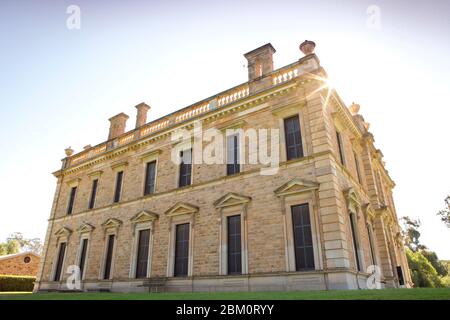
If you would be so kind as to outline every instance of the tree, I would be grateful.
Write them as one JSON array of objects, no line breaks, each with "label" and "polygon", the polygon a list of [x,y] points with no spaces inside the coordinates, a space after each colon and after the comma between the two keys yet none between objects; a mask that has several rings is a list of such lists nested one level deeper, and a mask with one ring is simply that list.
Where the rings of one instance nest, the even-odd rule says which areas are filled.
[{"label": "tree", "polygon": [[411,276],[414,283],[415,287],[443,287],[444,284],[435,269],[427,258],[423,255],[421,251],[414,252],[407,247],[406,252],[409,267],[411,271]]},{"label": "tree", "polygon": [[437,215],[440,216],[441,220],[445,223],[448,228],[450,228],[450,196],[447,196],[445,200],[444,200],[446,208],[438,212]]},{"label": "tree", "polygon": [[415,220],[407,216],[405,216],[400,219],[403,221],[403,235],[405,243],[405,244],[411,251],[416,252],[422,249],[426,249],[426,246],[420,244],[419,239],[421,234],[420,233],[418,229],[419,228],[421,224],[420,220]]},{"label": "tree", "polygon": [[3,255],[5,255],[17,253],[20,251],[20,245],[18,241],[12,240],[4,243],[0,243],[0,256]]},{"label": "tree", "polygon": [[429,261],[436,271],[440,276],[444,277],[448,275],[448,271],[447,266],[444,262],[439,260],[436,253],[432,251],[425,250],[421,251],[421,252],[425,258]]},{"label": "tree", "polygon": [[28,239],[24,237],[22,233],[16,231],[7,238],[5,243],[0,243],[0,255],[12,254],[17,253],[21,251],[31,251],[37,254],[40,254],[42,250],[42,246],[41,242],[39,238]]}]

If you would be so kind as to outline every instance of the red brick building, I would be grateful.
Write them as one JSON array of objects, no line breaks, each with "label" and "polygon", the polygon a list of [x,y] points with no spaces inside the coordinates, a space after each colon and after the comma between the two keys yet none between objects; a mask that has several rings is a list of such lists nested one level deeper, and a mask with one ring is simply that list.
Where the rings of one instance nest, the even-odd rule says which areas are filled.
[{"label": "red brick building", "polygon": [[40,256],[32,252],[25,252],[21,253],[13,254],[2,256],[0,256],[0,275],[22,275],[37,276],[38,268],[40,260]]}]

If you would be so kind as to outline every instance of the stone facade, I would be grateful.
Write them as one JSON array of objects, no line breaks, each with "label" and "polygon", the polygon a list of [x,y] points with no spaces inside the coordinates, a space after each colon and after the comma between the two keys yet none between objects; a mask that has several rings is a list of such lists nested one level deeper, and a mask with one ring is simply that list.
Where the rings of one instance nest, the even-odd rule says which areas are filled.
[{"label": "stone facade", "polygon": [[40,261],[40,256],[34,253],[30,252],[25,252],[23,253],[13,254],[2,256],[0,256],[0,275],[16,275],[33,276],[37,276],[38,272],[38,268]]},{"label": "stone facade", "polygon": [[[88,239],[81,290],[142,291],[149,289],[142,285],[160,278],[162,289],[168,291],[188,291],[349,289],[366,288],[372,265],[379,266],[379,279],[383,287],[411,286],[411,282],[392,196],[393,182],[384,166],[381,151],[374,146],[374,139],[356,104],[347,108],[334,90],[326,86],[326,74],[315,54],[310,53],[290,65],[273,71],[272,55],[276,51],[269,43],[246,54],[249,64],[249,81],[210,98],[146,124],[147,105],[139,104],[135,130],[125,132],[126,114],[120,114],[112,118],[108,141],[75,154],[67,153],[62,168],[55,173],[57,184],[45,242],[44,254],[35,290],[66,290],[67,266],[80,264],[82,239]],[[173,162],[171,155],[174,145],[170,135],[178,129],[193,129],[194,121],[202,124],[203,129],[279,129],[279,171],[271,175],[261,174],[262,164],[243,163],[238,174],[226,175],[226,164],[196,164],[194,160],[191,185],[178,188],[179,165]],[[313,269],[297,272],[295,250],[298,244],[294,238],[291,210],[295,205],[308,205],[310,221]],[[227,243],[226,218],[231,215],[241,215],[241,274],[227,275]],[[176,224],[189,223],[188,275],[174,278],[174,236]],[[303,153],[301,157],[287,160],[284,119],[298,115]],[[137,237],[143,229],[150,229],[146,279],[136,278]],[[156,176],[153,194],[144,195],[145,164],[156,160]],[[116,241],[111,254],[110,277],[104,280],[108,235],[114,235]],[[113,202],[118,171],[123,171],[122,191],[118,202]],[[62,274],[58,280],[55,276],[61,242],[67,245],[61,264]],[[89,209],[93,179],[98,179],[97,192],[93,208]],[[71,191],[76,186],[76,191],[71,214],[67,214]],[[248,139],[243,139],[244,150],[248,150]]]}]

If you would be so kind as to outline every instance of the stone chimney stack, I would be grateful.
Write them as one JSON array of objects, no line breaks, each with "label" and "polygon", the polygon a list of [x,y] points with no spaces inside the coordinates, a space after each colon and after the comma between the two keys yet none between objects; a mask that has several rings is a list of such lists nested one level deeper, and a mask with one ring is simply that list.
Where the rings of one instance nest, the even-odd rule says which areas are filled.
[{"label": "stone chimney stack", "polygon": [[126,122],[129,117],[129,116],[123,113],[120,113],[116,115],[109,119],[110,123],[110,126],[108,140],[114,139],[115,138],[119,136],[125,132],[126,124]]},{"label": "stone chimney stack", "polygon": [[248,73],[249,81],[253,80],[266,75],[273,71],[273,55],[276,51],[273,46],[269,43],[264,45],[245,54],[244,55],[248,62]]},{"label": "stone chimney stack", "polygon": [[143,102],[135,106],[137,110],[136,122],[136,126],[134,127],[138,128],[146,124],[147,120],[147,115],[148,111],[150,108],[150,106],[149,106]]}]

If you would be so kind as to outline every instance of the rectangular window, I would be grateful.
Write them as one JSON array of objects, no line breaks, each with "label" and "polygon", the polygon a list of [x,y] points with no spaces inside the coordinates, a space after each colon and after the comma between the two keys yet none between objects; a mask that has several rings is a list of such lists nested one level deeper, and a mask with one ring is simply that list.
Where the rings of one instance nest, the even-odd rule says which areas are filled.
[{"label": "rectangular window", "polygon": [[284,123],[285,135],[286,144],[287,160],[303,157],[303,152],[301,135],[299,117],[297,115],[292,117],[284,119]]},{"label": "rectangular window", "polygon": [[376,265],[376,257],[374,244],[373,237],[373,230],[371,226],[369,225],[367,225],[367,229],[369,241],[371,257],[372,264],[375,265]]},{"label": "rectangular window", "polygon": [[89,209],[93,209],[95,204],[96,196],[97,193],[98,179],[94,179],[92,183],[91,195],[90,198],[89,205]]},{"label": "rectangular window", "polygon": [[145,186],[144,189],[144,195],[146,195],[154,193],[155,189],[155,183],[156,165],[156,161],[153,161],[146,164]]},{"label": "rectangular window", "polygon": [[357,268],[358,271],[362,271],[362,267],[359,254],[358,251],[359,247],[357,238],[356,229],[356,222],[355,215],[352,213],[350,213],[350,219],[352,238],[353,244],[356,262]]},{"label": "rectangular window", "polygon": [[122,188],[123,180],[123,171],[119,171],[121,172],[117,172],[116,180],[116,184],[114,198],[114,202],[116,203],[120,201]]},{"label": "rectangular window", "polygon": [[114,245],[115,239],[115,235],[111,234],[110,236],[109,234],[106,252],[105,263],[103,278],[104,280],[110,279],[111,274],[111,270],[113,254]]},{"label": "rectangular window", "polygon": [[136,278],[146,278],[147,276],[148,260],[149,249],[150,233],[150,229],[145,229],[147,230],[143,230],[139,231],[138,246],[137,250],[136,273]]},{"label": "rectangular window", "polygon": [[397,269],[397,273],[399,282],[399,285],[404,285],[404,280],[402,268],[401,266],[397,266],[396,269]]},{"label": "rectangular window", "polygon": [[179,187],[181,187],[186,186],[191,184],[191,180],[192,158],[192,149],[188,149],[180,152],[181,164],[180,162],[179,183]]},{"label": "rectangular window", "polygon": [[312,238],[312,232],[310,219],[309,206],[308,204],[300,204],[302,205],[291,206],[294,240],[295,257],[296,265],[296,271],[311,270],[315,268],[314,258],[314,254]]},{"label": "rectangular window", "polygon": [[71,189],[69,201],[68,205],[67,212],[68,215],[72,214],[75,200],[77,189],[77,187],[72,187]]},{"label": "rectangular window", "polygon": [[190,226],[189,222],[188,223],[176,225],[175,253],[174,276],[188,276],[189,249],[189,232]]},{"label": "rectangular window", "polygon": [[241,218],[240,214],[235,216],[231,216],[227,218],[227,226],[228,240],[227,244],[228,252],[228,257],[227,261],[228,267],[228,274],[242,274],[241,244]]},{"label": "rectangular window", "polygon": [[85,267],[87,255],[88,239],[83,239],[81,245],[81,253],[79,264],[80,272],[80,276],[82,280],[83,278],[83,274]]},{"label": "rectangular window", "polygon": [[362,184],[362,180],[360,170],[358,158],[357,154],[354,152],[355,165],[357,174],[358,181],[361,185]]},{"label": "rectangular window", "polygon": [[239,155],[239,136],[237,135],[227,136],[227,175],[232,175],[240,172]]},{"label": "rectangular window", "polygon": [[64,259],[65,255],[66,245],[65,241],[60,244],[58,255],[54,277],[53,281],[59,281],[61,280],[61,276]]},{"label": "rectangular window", "polygon": [[336,135],[338,147],[339,155],[341,164],[344,165],[345,165],[345,160],[344,155],[343,144],[342,137],[340,132],[336,131]]}]

